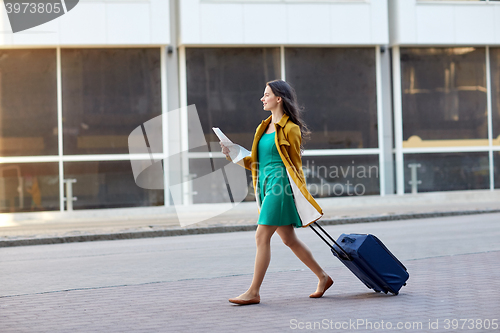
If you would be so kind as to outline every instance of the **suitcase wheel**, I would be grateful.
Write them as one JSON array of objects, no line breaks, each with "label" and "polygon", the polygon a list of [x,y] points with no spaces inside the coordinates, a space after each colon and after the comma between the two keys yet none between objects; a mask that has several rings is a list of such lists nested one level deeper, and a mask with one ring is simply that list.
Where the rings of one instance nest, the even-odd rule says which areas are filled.
[{"label": "suitcase wheel", "polygon": [[373,290],[377,293],[380,293],[382,291],[380,290]]},{"label": "suitcase wheel", "polygon": [[404,283],[403,286],[406,286],[406,283]]}]

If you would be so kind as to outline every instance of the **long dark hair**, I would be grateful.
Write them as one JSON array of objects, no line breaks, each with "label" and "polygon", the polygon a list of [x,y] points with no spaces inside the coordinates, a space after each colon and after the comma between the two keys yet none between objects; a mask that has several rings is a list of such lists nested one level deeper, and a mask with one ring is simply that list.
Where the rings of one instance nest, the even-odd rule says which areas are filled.
[{"label": "long dark hair", "polygon": [[283,104],[283,109],[285,114],[288,115],[290,120],[299,126],[301,133],[301,137],[302,137],[300,149],[302,154],[304,149],[302,143],[310,138],[311,131],[310,131],[302,118],[302,114],[304,111],[304,107],[300,106],[297,101],[297,96],[295,90],[286,82],[282,80],[273,80],[266,83],[271,89],[275,95],[282,98]]}]

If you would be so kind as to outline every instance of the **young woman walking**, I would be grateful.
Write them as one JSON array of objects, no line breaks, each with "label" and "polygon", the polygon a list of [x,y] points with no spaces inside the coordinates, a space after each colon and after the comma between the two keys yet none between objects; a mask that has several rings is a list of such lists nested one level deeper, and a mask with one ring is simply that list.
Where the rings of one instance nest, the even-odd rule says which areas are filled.
[{"label": "young woman walking", "polygon": [[[323,215],[322,209],[313,198],[307,189],[301,161],[302,138],[310,133],[301,117],[295,91],[289,84],[282,80],[275,80],[266,83],[264,95],[261,99],[264,111],[270,111],[271,115],[257,127],[250,156],[236,162],[251,171],[259,212],[258,224],[255,237],[257,246],[253,280],[248,290],[235,298],[229,298],[229,302],[243,305],[260,303],[260,288],[270,262],[270,241],[273,234],[277,232],[285,245],[289,247],[301,261],[315,273],[319,280],[316,291],[308,296],[312,298],[322,297],[325,291],[333,285],[333,280],[319,265],[306,245],[297,238],[294,228],[305,227],[317,220]],[[220,143],[226,158],[230,160],[229,149]]]}]

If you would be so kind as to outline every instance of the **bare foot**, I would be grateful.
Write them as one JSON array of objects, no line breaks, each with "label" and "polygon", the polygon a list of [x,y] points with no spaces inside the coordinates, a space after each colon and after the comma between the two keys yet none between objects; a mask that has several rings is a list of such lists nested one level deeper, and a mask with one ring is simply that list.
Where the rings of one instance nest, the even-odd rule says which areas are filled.
[{"label": "bare foot", "polygon": [[323,292],[324,289],[329,277],[328,274],[325,273],[322,278],[320,278],[318,283],[317,288],[315,293],[319,293]]},{"label": "bare foot", "polygon": [[229,302],[241,305],[257,304],[260,303],[260,297],[258,293],[252,293],[248,291],[244,293],[235,298],[233,298],[229,299]]},{"label": "bare foot", "polygon": [[324,292],[329,288],[330,288],[333,283],[333,280],[325,273],[319,280],[317,290],[312,294],[308,297],[314,298],[318,298],[323,296]]},{"label": "bare foot", "polygon": [[249,291],[246,291],[246,292],[236,297],[236,299],[243,300],[245,301],[260,297],[261,296],[257,293],[253,293]]}]

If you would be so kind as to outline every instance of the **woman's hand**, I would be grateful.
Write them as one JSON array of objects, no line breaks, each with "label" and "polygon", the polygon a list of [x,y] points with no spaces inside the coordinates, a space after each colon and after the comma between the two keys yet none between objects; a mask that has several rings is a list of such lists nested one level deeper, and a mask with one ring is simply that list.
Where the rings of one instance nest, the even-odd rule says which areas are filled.
[{"label": "woman's hand", "polygon": [[219,142],[222,148],[222,152],[225,156],[230,158],[229,153],[229,149],[221,142]]},{"label": "woman's hand", "polygon": [[[222,148],[222,153],[225,154],[227,160],[228,159],[229,161],[233,161],[232,160],[229,154],[229,148],[228,148],[221,142],[219,142]],[[244,160],[247,159],[251,158],[250,157],[246,157],[242,159],[241,159],[237,162],[236,163],[246,169]],[[251,169],[249,168],[248,168],[249,170]]]}]

